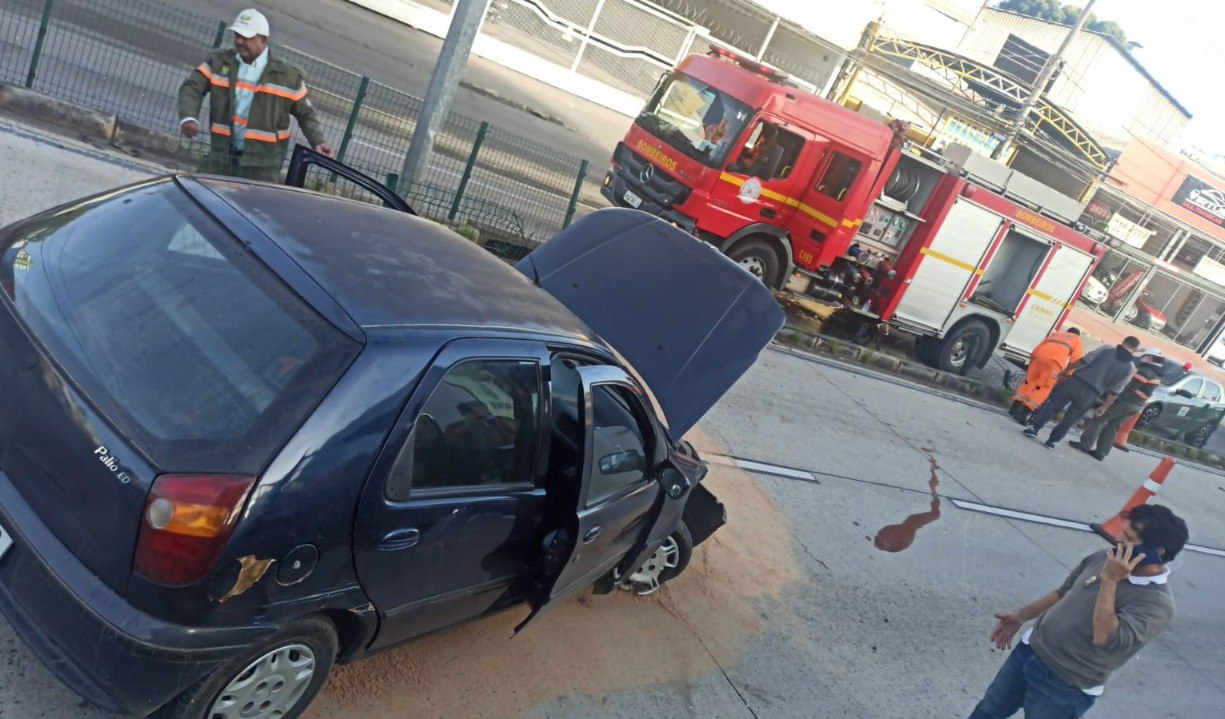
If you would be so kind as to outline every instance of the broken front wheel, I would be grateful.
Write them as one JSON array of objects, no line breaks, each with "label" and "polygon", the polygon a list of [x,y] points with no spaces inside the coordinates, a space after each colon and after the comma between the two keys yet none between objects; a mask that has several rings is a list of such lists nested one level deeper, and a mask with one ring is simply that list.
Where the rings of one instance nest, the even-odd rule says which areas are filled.
[{"label": "broken front wheel", "polygon": [[617,576],[614,569],[615,586],[620,590],[633,592],[642,596],[653,594],[666,582],[676,577],[688,566],[693,550],[693,542],[689,530],[682,520],[677,530],[667,537],[657,550],[635,571],[624,576]]}]

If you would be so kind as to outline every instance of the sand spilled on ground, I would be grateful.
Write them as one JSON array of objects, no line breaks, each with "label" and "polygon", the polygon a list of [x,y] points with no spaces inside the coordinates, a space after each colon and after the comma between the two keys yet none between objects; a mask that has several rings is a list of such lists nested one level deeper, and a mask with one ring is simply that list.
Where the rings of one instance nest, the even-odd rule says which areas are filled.
[{"label": "sand spilled on ground", "polygon": [[[763,629],[759,602],[777,596],[801,576],[781,514],[751,477],[736,469],[713,464],[705,483],[727,507],[730,522],[696,550],[688,571],[655,596],[641,598],[618,592],[602,597],[588,593],[554,608],[517,637],[512,637],[513,628],[527,613],[523,607],[451,630],[445,630],[350,666],[338,667],[306,716],[314,719],[339,716],[385,719],[408,717],[500,717],[516,715],[547,699],[570,694],[597,695],[625,688],[668,682],[682,683],[718,671],[711,657],[725,667],[736,663],[748,640]],[[720,451],[710,439],[695,432],[688,437],[702,453]]]}]

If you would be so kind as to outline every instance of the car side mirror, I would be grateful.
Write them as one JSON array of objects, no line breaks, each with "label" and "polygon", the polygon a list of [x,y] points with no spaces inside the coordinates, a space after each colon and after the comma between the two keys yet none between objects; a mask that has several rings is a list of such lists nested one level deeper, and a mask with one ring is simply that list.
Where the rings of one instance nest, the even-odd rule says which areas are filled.
[{"label": "car side mirror", "polygon": [[1181,397],[1191,399],[1195,397],[1190,391],[1184,388],[1179,388],[1181,389],[1176,390],[1175,395]]},{"label": "car side mirror", "polygon": [[634,471],[642,471],[645,467],[645,458],[641,452],[631,449],[607,455],[599,459],[599,468],[601,473],[606,475],[617,474]]}]

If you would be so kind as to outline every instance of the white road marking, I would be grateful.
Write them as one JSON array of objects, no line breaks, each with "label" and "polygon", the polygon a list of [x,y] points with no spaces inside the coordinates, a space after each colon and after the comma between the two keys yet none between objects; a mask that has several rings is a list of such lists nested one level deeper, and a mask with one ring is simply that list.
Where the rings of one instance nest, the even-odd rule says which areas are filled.
[{"label": "white road marking", "polygon": [[[1087,532],[1093,531],[1087,523],[1074,521],[1038,514],[1003,508],[955,498],[947,498],[952,504],[960,509],[1044,525]],[[798,469],[715,454],[708,454],[703,456],[707,462],[728,466],[736,466],[747,471],[794,478],[814,482],[818,481],[813,473]],[[1190,544],[1183,548],[1188,551],[1214,556],[1225,557],[1225,550]]]},{"label": "white road marking", "polygon": [[747,471],[757,472],[789,477],[811,481],[816,481],[815,477],[812,473],[796,469],[769,464],[740,459],[733,459],[737,466]]},{"label": "white road marking", "polygon": [[950,499],[952,503],[959,508],[971,511],[979,512],[1014,519],[1064,528],[1074,529],[1088,532],[1092,531],[1086,523],[1070,521],[1037,514],[1006,509],[958,499]]}]

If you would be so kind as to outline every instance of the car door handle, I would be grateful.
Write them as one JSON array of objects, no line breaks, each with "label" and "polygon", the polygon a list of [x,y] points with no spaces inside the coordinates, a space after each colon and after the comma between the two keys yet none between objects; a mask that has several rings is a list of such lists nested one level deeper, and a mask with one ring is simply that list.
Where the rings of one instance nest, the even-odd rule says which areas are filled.
[{"label": "car door handle", "polygon": [[588,530],[583,536],[582,543],[587,544],[593,541],[598,537],[602,530],[602,526],[597,526]]},{"label": "car door handle", "polygon": [[393,551],[398,550],[407,549],[417,545],[420,539],[420,530],[413,528],[406,528],[392,531],[383,536],[379,543],[379,549],[384,550]]}]

